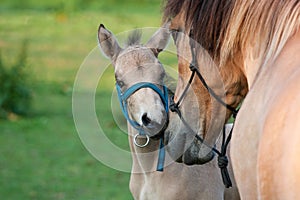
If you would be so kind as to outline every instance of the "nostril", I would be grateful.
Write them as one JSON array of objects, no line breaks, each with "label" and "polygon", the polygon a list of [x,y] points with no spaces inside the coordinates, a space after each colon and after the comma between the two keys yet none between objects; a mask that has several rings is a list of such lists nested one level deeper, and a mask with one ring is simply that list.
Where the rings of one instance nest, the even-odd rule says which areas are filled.
[{"label": "nostril", "polygon": [[147,113],[144,113],[142,116],[142,121],[143,125],[147,126],[151,123],[151,119],[147,116]]}]

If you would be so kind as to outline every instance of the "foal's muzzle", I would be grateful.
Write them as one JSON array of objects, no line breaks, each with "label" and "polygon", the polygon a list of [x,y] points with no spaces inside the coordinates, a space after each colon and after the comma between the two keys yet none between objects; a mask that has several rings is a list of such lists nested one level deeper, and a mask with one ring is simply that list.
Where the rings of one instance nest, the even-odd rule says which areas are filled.
[{"label": "foal's muzzle", "polygon": [[[167,88],[164,84],[161,89],[155,84],[148,82],[142,82],[133,85],[123,92],[117,82],[116,87],[117,91],[121,109],[122,109],[123,114],[127,120],[131,125],[133,127],[138,131],[140,135],[145,135],[145,132],[154,133],[156,133],[149,136],[153,137],[157,137],[161,135],[161,134],[165,129],[168,123],[168,115],[169,107],[168,90]],[[163,126],[152,120],[148,114],[149,113],[145,113],[141,116],[141,120],[142,124],[140,124],[136,121],[130,118],[129,116],[127,103],[127,99],[133,94],[143,88],[149,88],[153,90],[154,92],[158,94],[164,106],[165,113],[166,119]]]}]

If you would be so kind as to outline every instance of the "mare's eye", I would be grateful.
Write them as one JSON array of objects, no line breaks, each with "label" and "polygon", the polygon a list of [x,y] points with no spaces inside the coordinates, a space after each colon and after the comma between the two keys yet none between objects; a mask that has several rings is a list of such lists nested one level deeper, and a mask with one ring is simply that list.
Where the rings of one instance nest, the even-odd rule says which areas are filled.
[{"label": "mare's eye", "polygon": [[194,31],[192,27],[189,34],[189,35],[190,38],[194,38]]},{"label": "mare's eye", "polygon": [[171,33],[174,41],[176,42],[177,40],[178,35],[179,31],[180,30],[171,30]]}]

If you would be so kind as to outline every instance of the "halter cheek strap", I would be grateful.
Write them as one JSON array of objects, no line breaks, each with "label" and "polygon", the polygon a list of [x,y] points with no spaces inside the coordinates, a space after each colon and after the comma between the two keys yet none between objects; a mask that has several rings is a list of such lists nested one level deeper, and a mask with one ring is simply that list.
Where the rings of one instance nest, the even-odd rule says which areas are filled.
[{"label": "halter cheek strap", "polygon": [[[122,93],[121,87],[117,84],[116,83],[116,88],[120,105],[121,108],[124,115],[126,119],[131,125],[133,127],[139,132],[138,134],[134,136],[134,143],[139,147],[141,148],[146,147],[149,141],[149,136],[146,135],[141,125],[137,122],[129,117],[127,105],[127,99],[133,94],[137,91],[143,88],[149,88],[156,92],[160,97],[164,105],[165,110],[168,116],[169,108],[168,90],[165,85],[161,86],[164,88],[162,90],[156,85],[152,83],[148,82],[142,82],[133,85],[123,92]],[[157,171],[163,171],[164,165],[165,155],[165,151],[163,137],[160,138],[159,151],[157,167]],[[146,137],[146,143],[142,145],[137,144],[136,140],[139,134]]]}]

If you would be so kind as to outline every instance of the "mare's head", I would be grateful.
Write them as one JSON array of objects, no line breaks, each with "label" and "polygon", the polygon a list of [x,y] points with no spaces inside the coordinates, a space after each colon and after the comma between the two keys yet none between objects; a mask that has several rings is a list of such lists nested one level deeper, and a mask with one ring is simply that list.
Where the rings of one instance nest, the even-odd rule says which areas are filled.
[{"label": "mare's head", "polygon": [[[235,59],[229,59],[225,62],[221,63],[221,49],[232,10],[233,6],[231,1],[218,0],[214,1],[208,0],[191,1],[173,0],[167,0],[164,10],[164,17],[165,21],[171,20],[170,29],[175,44],[177,48],[179,79],[175,94],[175,101],[177,101],[183,92],[184,87],[187,83],[191,74],[189,67],[192,60],[192,51],[191,44],[195,46],[194,53],[194,57],[196,65],[210,88],[225,102],[232,107],[236,108],[247,93],[247,81],[241,69],[243,65],[241,56],[237,53]],[[204,139],[208,145],[214,146],[222,128],[232,114],[214,98],[210,94],[198,78],[196,77],[191,84],[191,88],[182,102],[180,106],[183,116],[196,133]],[[207,162],[211,157],[211,149],[195,140],[194,136],[186,126],[181,123],[179,123],[180,119],[172,114],[170,117],[170,123],[166,135],[166,141],[174,141],[168,145],[169,154],[178,161],[188,164],[201,164]]]},{"label": "mare's head", "polygon": [[[106,56],[111,60],[114,67],[115,77],[118,91],[121,98],[123,108],[126,118],[130,121],[132,125],[141,129],[149,136],[154,136],[160,133],[165,127],[167,125],[168,117],[162,95],[159,94],[158,90],[164,93],[163,81],[165,74],[164,68],[157,58],[159,52],[163,50],[168,43],[169,35],[168,29],[163,28],[159,29],[145,45],[140,44],[141,36],[141,32],[135,31],[129,36],[125,48],[121,48],[113,34],[102,25],[100,25],[98,32],[98,36],[101,49]],[[146,86],[139,87],[138,85],[136,89],[135,86],[140,83],[146,83]],[[156,88],[156,92],[153,88],[148,87],[149,84]]]}]

